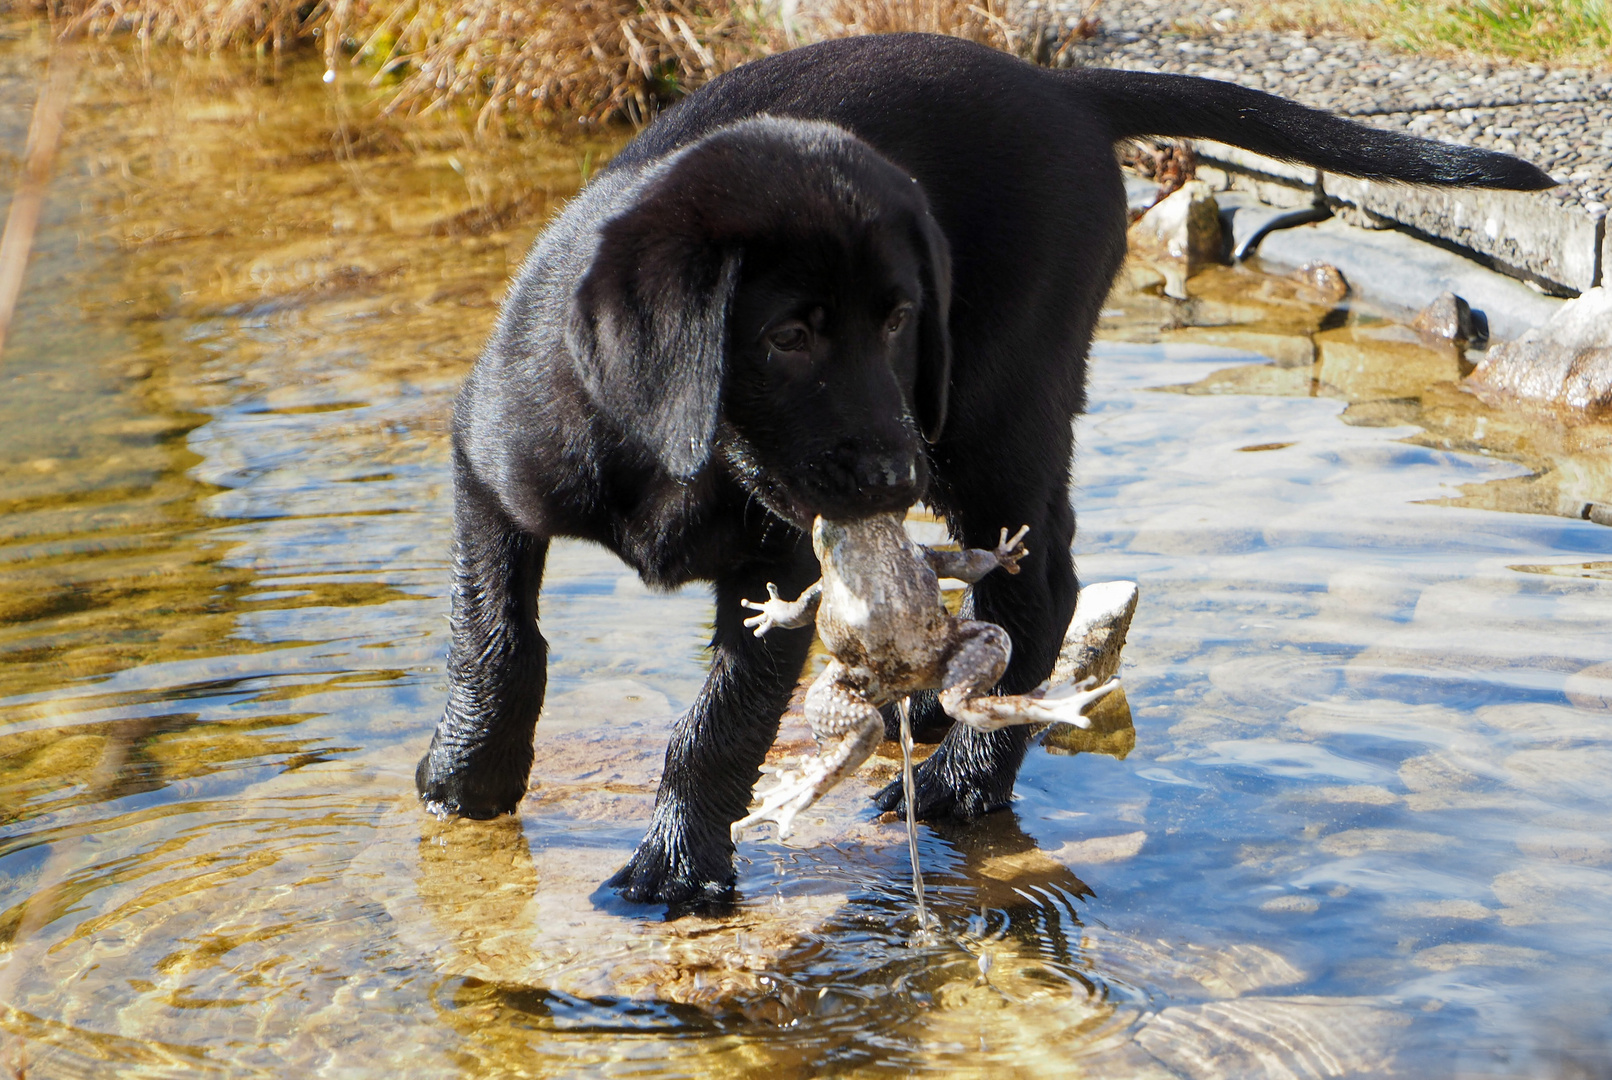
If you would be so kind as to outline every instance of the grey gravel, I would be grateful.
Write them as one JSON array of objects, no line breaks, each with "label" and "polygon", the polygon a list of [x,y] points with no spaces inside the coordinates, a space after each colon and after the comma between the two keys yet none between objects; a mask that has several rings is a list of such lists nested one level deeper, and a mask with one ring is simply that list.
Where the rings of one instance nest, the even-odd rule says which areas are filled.
[{"label": "grey gravel", "polygon": [[[1058,62],[1199,75],[1261,89],[1381,127],[1515,154],[1534,162],[1564,184],[1544,196],[1595,213],[1612,203],[1612,72],[1501,62],[1479,62],[1405,53],[1346,36],[1242,30],[1235,0],[1114,0],[1095,9],[1103,27],[1096,37],[1063,48]],[[1059,28],[1070,26],[1086,9],[1085,3],[1026,0],[1021,18],[1030,23]]]}]

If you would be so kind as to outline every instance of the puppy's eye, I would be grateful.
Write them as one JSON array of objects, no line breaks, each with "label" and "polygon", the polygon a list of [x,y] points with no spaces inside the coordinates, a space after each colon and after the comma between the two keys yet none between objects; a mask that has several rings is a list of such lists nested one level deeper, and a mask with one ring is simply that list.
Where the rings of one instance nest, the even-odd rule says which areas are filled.
[{"label": "puppy's eye", "polygon": [[910,316],[913,306],[909,303],[903,303],[896,306],[890,313],[886,321],[885,330],[887,334],[893,335],[901,330]]},{"label": "puppy's eye", "polygon": [[782,353],[805,352],[809,344],[809,335],[807,330],[802,324],[792,323],[777,328],[768,335],[767,341],[773,350]]}]

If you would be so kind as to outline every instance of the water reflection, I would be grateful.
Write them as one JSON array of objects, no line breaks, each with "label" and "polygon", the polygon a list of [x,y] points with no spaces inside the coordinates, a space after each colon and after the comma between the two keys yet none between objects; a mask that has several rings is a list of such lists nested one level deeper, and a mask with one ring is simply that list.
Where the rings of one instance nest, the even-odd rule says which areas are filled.
[{"label": "water reflection", "polygon": [[[1027,761],[1013,809],[972,828],[924,828],[921,848],[942,931],[916,941],[902,824],[874,817],[865,798],[896,766],[880,755],[800,822],[797,845],[744,844],[735,904],[673,920],[598,889],[643,833],[671,722],[700,685],[710,605],[700,589],[655,597],[599,549],[556,544],[543,596],[552,667],[533,790],[517,819],[440,822],[419,813],[411,773],[442,700],[448,506],[445,406],[539,220],[611,139],[476,148],[447,128],[346,133],[315,67],[267,85],[223,62],[111,53],[88,66],[16,330],[0,369],[0,1042],[0,1060],[26,1075],[723,1075],[918,1072],[1140,1076],[1537,1075],[1605,1061],[1612,857],[1605,778],[1612,769],[1612,648],[1604,632],[1612,533],[1588,522],[1447,505],[1524,477],[1529,466],[1451,451],[1421,427],[1441,389],[1424,387],[1415,416],[1394,405],[1329,398],[1311,371],[1266,365],[1192,337],[1099,347],[1078,472],[1082,578],[1142,582],[1122,700],[1088,732],[1059,731]],[[1242,285],[1196,301],[1197,332],[1306,340],[1359,325],[1287,283],[1237,272]],[[41,42],[24,36],[0,49],[0,139],[19,146]],[[775,755],[810,746],[799,716],[788,720]],[[1141,297],[1135,319],[1179,317]]]}]

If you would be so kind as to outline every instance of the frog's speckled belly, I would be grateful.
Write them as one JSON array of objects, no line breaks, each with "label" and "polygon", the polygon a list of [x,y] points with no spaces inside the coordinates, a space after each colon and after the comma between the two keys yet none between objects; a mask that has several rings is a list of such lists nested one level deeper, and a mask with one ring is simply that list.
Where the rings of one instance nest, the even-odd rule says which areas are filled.
[{"label": "frog's speckled belly", "polygon": [[827,595],[818,622],[819,634],[828,650],[862,682],[870,698],[890,699],[916,689],[937,687],[947,640],[945,613],[939,604],[910,607],[868,604],[851,595],[839,598],[850,603],[835,604]]}]

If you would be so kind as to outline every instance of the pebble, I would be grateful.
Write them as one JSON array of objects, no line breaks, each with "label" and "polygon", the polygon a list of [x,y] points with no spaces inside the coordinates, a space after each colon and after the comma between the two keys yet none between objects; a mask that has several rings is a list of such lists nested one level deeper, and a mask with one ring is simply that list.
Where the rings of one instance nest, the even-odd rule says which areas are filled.
[{"label": "pebble", "polygon": [[[1059,47],[1057,62],[1198,75],[1265,90],[1378,127],[1409,131],[1420,136],[1512,153],[1539,164],[1563,184],[1543,197],[1600,214],[1612,200],[1612,71],[1554,68],[1505,61],[1402,54],[1370,42],[1341,35],[1244,29],[1234,3],[1223,0],[1108,0],[1095,11],[1102,26],[1096,36]],[[1062,23],[1085,12],[1087,0],[1054,0],[1041,16]]]},{"label": "pebble", "polygon": [[1412,325],[1420,333],[1429,338],[1466,342],[1480,336],[1477,331],[1470,306],[1464,298],[1447,291],[1418,313]]}]

